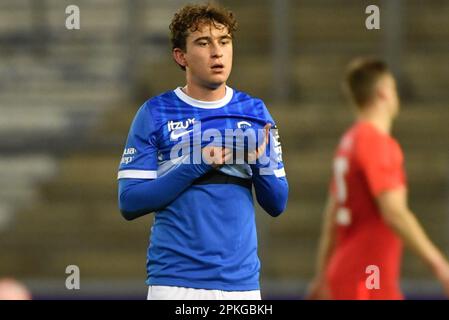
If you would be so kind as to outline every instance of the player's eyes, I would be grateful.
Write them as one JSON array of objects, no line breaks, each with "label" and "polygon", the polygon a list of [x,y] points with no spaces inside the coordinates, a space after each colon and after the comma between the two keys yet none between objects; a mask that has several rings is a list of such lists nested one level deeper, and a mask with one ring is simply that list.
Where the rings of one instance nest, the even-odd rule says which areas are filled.
[{"label": "player's eyes", "polygon": [[229,44],[231,41],[228,39],[224,40],[222,40],[221,43],[223,45]]},{"label": "player's eyes", "polygon": [[202,42],[198,42],[198,45],[203,47],[207,45],[208,43],[205,41],[200,41]]}]

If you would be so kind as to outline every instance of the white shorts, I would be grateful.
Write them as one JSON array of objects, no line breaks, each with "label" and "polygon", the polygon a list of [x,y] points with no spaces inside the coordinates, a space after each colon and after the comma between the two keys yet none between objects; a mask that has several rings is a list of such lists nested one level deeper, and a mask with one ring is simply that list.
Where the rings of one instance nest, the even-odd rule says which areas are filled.
[{"label": "white shorts", "polygon": [[149,286],[147,300],[261,300],[260,290],[244,291],[229,291],[217,290],[199,289],[171,286]]}]

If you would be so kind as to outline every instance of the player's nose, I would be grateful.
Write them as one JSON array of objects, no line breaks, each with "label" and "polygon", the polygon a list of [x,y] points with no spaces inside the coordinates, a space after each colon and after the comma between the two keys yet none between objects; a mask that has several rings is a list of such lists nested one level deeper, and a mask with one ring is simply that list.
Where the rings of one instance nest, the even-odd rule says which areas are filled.
[{"label": "player's nose", "polygon": [[221,47],[217,44],[214,43],[214,44],[210,46],[211,48],[211,56],[214,58],[219,58],[223,56],[223,52]]}]

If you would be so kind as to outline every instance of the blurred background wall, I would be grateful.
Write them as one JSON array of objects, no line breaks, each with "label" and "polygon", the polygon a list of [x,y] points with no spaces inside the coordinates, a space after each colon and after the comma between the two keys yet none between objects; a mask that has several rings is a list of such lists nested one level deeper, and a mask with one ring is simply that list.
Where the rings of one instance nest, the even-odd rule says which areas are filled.
[{"label": "blurred background wall", "polygon": [[[117,207],[116,173],[130,123],[139,106],[151,96],[184,84],[184,73],[172,62],[168,37],[168,26],[175,11],[188,1],[124,0],[1,0],[0,5],[0,277],[13,277],[23,281],[37,298],[145,298],[145,261],[152,214],[128,223],[121,217]],[[340,85],[345,65],[355,56],[376,55],[388,60],[398,76],[402,100],[402,112],[393,132],[404,148],[410,188],[410,204],[433,240],[448,253],[449,245],[449,0],[346,1],[326,0],[224,0],[220,2],[235,12],[240,26],[234,45],[234,66],[229,85],[264,99],[278,123],[283,143],[284,159],[290,186],[290,197],[287,212],[274,220],[258,208],[259,252],[262,262],[261,278],[262,292],[265,298],[302,298],[313,273],[323,207],[331,171],[332,154],[341,134],[352,121],[352,112],[341,93]],[[413,298],[437,298],[441,296],[441,288],[421,261],[406,251],[403,267],[402,286],[407,296]],[[67,265],[78,265],[81,273],[81,290],[69,291],[65,286]],[[65,8],[72,4],[78,5],[81,12],[81,30],[67,30]],[[380,7],[380,30],[367,30],[365,8],[372,3]]]}]

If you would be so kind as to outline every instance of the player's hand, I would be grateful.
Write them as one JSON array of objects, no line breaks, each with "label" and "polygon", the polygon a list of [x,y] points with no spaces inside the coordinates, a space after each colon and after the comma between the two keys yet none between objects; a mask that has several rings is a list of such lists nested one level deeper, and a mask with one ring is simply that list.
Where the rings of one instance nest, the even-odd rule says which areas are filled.
[{"label": "player's hand", "polygon": [[442,266],[437,270],[436,275],[441,284],[442,284],[444,292],[447,297],[449,297],[449,263],[445,262],[443,266]]},{"label": "player's hand", "polygon": [[214,169],[218,169],[226,163],[231,163],[232,161],[232,155],[233,157],[232,149],[221,147],[209,146],[202,148],[202,153],[203,161],[208,164],[212,166]]},{"label": "player's hand", "polygon": [[248,152],[246,160],[249,163],[255,163],[257,159],[259,159],[265,152],[267,144],[268,144],[270,131],[272,125],[268,122],[264,127],[265,133],[263,142],[258,147],[255,151],[249,152]]},{"label": "player's hand", "polygon": [[326,282],[322,279],[314,279],[310,285],[309,286],[306,295],[306,299],[309,300],[329,300],[331,299],[330,292],[329,288]]}]

